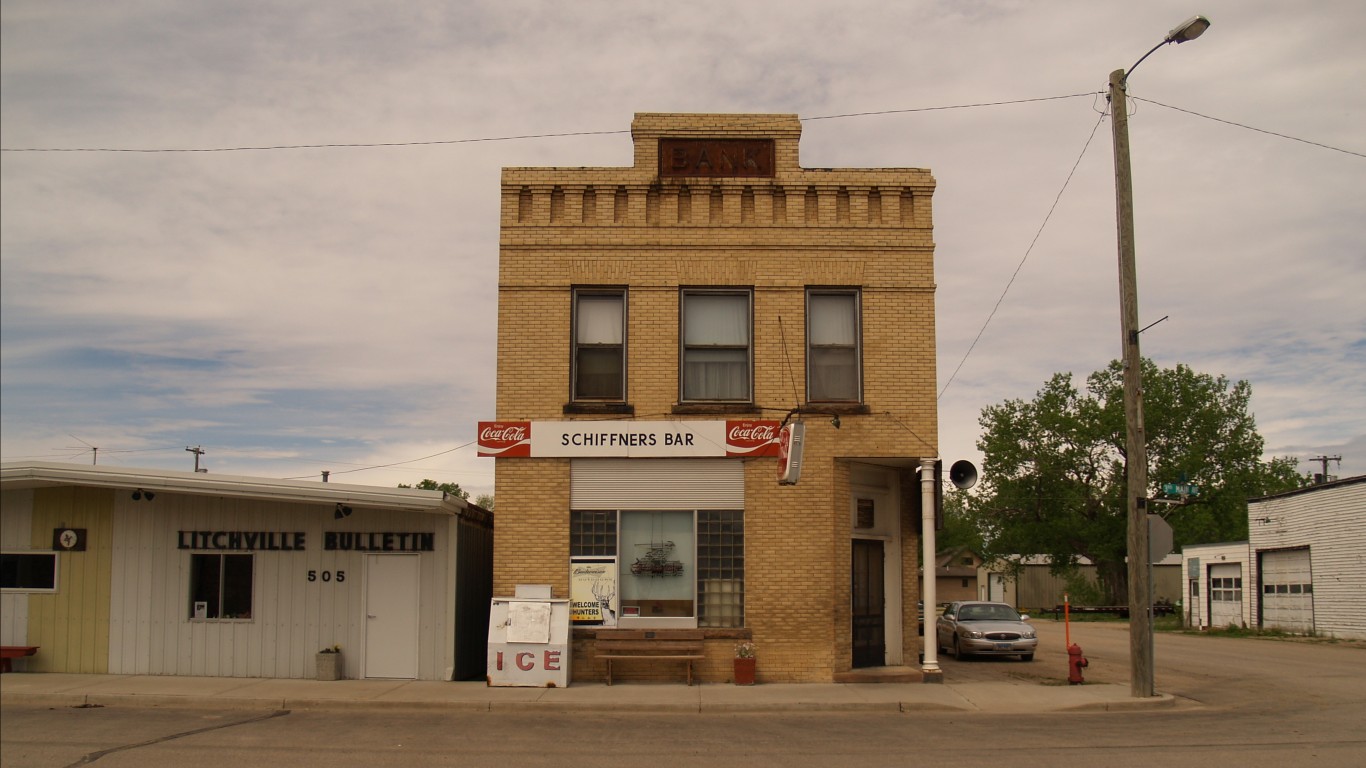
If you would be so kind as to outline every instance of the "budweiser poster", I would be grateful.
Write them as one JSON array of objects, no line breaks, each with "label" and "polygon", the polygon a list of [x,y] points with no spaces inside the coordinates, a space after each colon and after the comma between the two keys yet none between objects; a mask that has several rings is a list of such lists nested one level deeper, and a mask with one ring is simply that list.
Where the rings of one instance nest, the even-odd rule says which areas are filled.
[{"label": "budweiser poster", "polygon": [[560,458],[613,457],[642,458],[680,457],[730,457],[734,458],[777,457],[778,422],[769,420],[732,420],[728,421],[535,421],[479,422],[478,456],[499,458],[554,457]]}]

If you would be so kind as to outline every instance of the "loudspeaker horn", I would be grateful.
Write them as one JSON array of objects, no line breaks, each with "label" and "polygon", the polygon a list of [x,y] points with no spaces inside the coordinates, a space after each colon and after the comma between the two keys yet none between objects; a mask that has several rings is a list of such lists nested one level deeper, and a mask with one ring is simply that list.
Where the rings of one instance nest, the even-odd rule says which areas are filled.
[{"label": "loudspeaker horn", "polygon": [[950,480],[957,489],[964,490],[970,489],[977,483],[978,473],[974,464],[967,460],[958,460],[952,464],[949,474]]}]

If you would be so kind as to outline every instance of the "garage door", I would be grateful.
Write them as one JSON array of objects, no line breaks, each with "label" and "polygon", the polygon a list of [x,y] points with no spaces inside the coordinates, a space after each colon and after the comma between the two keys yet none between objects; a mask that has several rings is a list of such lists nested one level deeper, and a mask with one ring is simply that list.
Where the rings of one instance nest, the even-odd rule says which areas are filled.
[{"label": "garage door", "polygon": [[1242,613],[1242,564],[1211,564],[1209,571],[1209,596],[1210,604],[1209,613],[1211,626],[1216,627],[1245,624]]},{"label": "garage door", "polygon": [[1260,552],[1262,627],[1275,628],[1290,632],[1312,632],[1314,628],[1313,597],[1310,550],[1306,549]]}]

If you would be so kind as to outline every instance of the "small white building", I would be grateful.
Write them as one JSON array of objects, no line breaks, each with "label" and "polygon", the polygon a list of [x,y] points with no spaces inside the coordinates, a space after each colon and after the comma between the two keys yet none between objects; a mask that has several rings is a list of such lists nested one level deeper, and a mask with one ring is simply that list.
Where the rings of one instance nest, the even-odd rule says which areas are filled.
[{"label": "small white building", "polygon": [[492,575],[492,513],[442,492],[201,473],[41,463],[0,465],[0,644],[41,647],[26,663],[27,671],[312,679],[319,650],[340,646],[344,677],[442,680],[482,676]]},{"label": "small white building", "polygon": [[1366,476],[1356,476],[1249,501],[1249,550],[1253,573],[1250,613],[1259,627],[1345,638],[1366,638],[1366,508]]},{"label": "small white building", "polygon": [[1185,627],[1203,629],[1236,626],[1250,627],[1251,586],[1248,541],[1185,546],[1182,550],[1182,578],[1187,590],[1183,607]]}]

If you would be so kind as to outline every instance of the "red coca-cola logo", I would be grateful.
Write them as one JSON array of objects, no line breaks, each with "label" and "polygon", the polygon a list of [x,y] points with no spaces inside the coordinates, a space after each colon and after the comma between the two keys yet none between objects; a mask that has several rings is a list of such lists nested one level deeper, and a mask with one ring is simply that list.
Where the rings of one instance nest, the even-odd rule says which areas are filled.
[{"label": "red coca-cola logo", "polygon": [[531,453],[530,435],[531,429],[531,422],[479,422],[477,456],[492,457],[529,457]]},{"label": "red coca-cola logo", "polygon": [[760,457],[777,456],[777,446],[778,422],[765,420],[747,420],[743,421],[727,421],[726,447],[728,456]]}]

